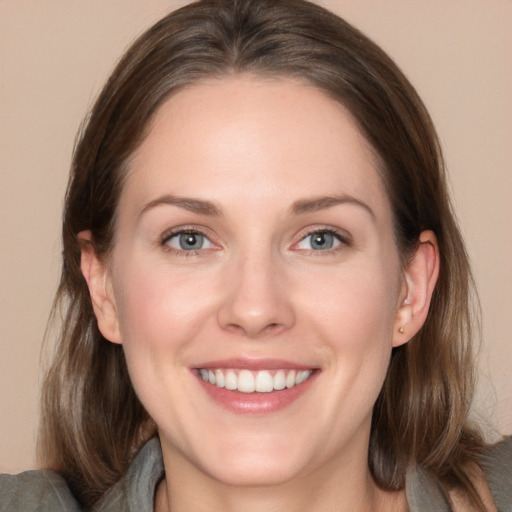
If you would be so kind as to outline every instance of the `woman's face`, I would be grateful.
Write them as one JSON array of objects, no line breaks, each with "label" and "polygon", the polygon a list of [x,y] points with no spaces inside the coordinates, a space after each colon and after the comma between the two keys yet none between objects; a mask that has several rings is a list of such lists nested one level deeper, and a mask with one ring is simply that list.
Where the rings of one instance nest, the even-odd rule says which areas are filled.
[{"label": "woman's face", "polygon": [[321,474],[345,463],[365,466],[372,409],[385,377],[392,346],[399,343],[397,311],[404,294],[404,281],[393,235],[392,212],[371,151],[348,112],[321,92],[292,81],[239,77],[201,83],[180,91],[161,107],[145,140],[131,160],[119,206],[115,246],[108,267],[107,289],[115,310],[115,329],[102,329],[111,340],[123,344],[131,377],[138,396],[159,428],[168,475],[198,472],[230,484],[280,483],[310,473]]}]

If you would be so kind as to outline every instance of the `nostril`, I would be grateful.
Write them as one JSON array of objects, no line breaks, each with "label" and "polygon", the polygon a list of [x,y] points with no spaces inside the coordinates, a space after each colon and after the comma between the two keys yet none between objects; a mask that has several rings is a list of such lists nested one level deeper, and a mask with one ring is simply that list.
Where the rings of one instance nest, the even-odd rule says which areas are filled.
[{"label": "nostril", "polygon": [[265,331],[268,333],[272,333],[283,328],[283,325],[279,323],[269,323],[264,330]]}]

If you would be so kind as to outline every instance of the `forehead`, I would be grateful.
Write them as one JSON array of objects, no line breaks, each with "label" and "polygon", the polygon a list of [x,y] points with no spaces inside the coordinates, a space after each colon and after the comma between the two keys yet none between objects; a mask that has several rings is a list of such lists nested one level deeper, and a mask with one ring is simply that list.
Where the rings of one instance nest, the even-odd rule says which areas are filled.
[{"label": "forehead", "polygon": [[354,195],[377,208],[379,203],[387,203],[374,153],[350,114],[342,105],[315,88],[292,80],[268,80],[245,76],[206,81],[186,88],[174,95],[162,105],[153,119],[146,138],[131,159],[122,197],[144,202],[164,193],[202,197],[215,200],[234,198],[255,200],[276,193],[284,202],[298,196],[323,195],[327,193],[344,193]]}]

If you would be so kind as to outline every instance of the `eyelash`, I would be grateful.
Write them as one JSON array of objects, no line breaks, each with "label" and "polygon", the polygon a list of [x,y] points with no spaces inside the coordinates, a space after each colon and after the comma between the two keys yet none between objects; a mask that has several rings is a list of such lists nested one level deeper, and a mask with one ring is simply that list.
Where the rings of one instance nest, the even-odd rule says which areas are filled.
[{"label": "eyelash", "polygon": [[207,239],[211,244],[216,245],[204,231],[200,229],[191,227],[187,227],[183,228],[179,228],[166,231],[160,238],[159,244],[165,251],[178,256],[185,256],[185,257],[206,255],[205,254],[213,249],[185,250],[176,249],[167,243],[173,238],[179,235],[186,234],[191,234],[200,235]]},{"label": "eyelash", "polygon": [[[204,236],[211,244],[216,245],[205,232],[204,230],[192,227],[186,227],[184,228],[173,229],[162,234],[159,241],[159,245],[166,251],[175,255],[188,257],[193,256],[199,256],[204,255],[213,249],[185,250],[180,250],[173,247],[167,243],[176,236],[189,233]],[[353,243],[351,238],[346,234],[341,234],[338,230],[328,227],[321,227],[306,231],[300,236],[300,240],[292,245],[294,246],[298,245],[308,237],[318,233],[332,235],[341,244],[331,249],[320,250],[308,249],[301,250],[302,254],[318,256],[326,256],[335,254],[344,248],[348,247],[352,247]]]},{"label": "eyelash", "polygon": [[340,244],[340,245],[331,249],[320,250],[308,249],[302,250],[303,254],[318,256],[325,256],[334,255],[345,248],[354,246],[351,237],[347,234],[343,234],[334,228],[326,227],[321,227],[306,231],[303,235],[301,235],[299,242],[293,244],[296,245],[305,240],[305,239],[318,233],[332,235]]}]

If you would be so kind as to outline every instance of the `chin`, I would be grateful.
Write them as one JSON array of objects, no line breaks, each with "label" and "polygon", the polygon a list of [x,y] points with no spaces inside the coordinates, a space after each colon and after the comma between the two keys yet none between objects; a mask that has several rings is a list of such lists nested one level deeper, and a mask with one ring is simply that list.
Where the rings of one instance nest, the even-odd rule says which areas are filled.
[{"label": "chin", "polygon": [[260,457],[255,460],[237,458],[227,466],[221,467],[221,464],[216,464],[214,468],[208,472],[212,478],[227,485],[242,487],[277,486],[284,484],[296,477],[303,466],[297,462],[283,460],[283,459],[278,460],[274,457],[264,458]]},{"label": "chin", "polygon": [[225,440],[222,442],[203,445],[201,449],[193,450],[194,454],[189,460],[196,468],[214,480],[228,485],[244,487],[277,486],[292,480],[311,467],[311,457],[306,453],[302,453],[299,447],[304,443],[291,442],[290,436],[276,436],[277,438],[263,438],[259,436],[251,436],[250,438]]}]

